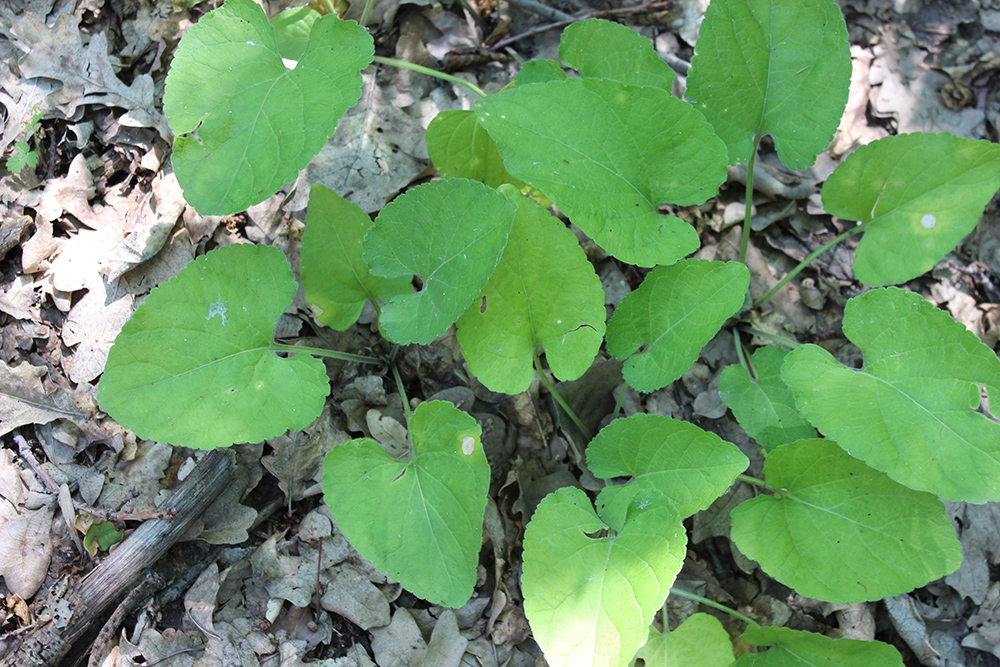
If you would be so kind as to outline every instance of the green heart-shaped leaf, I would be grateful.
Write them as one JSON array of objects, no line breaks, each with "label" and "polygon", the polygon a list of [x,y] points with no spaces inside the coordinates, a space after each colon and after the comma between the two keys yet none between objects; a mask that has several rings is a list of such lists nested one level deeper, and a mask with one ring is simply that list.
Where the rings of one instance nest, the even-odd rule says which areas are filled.
[{"label": "green heart-shaped leaf", "polygon": [[701,25],[685,94],[714,127],[729,149],[730,164],[739,164],[750,160],[754,135],[771,134],[780,160],[791,169],[808,168],[830,143],[847,103],[852,68],[847,30],[841,10],[833,0],[732,0],[710,4]]},{"label": "green heart-shaped leaf", "polygon": [[845,638],[835,639],[816,633],[775,626],[761,627],[750,626],[742,637],[749,643],[756,646],[771,646],[768,651],[761,653],[745,653],[732,667],[815,667],[819,666],[840,667],[903,667],[902,657],[896,649],[880,641],[863,641]]},{"label": "green heart-shaped leaf", "polygon": [[730,667],[734,662],[733,648],[729,635],[719,620],[707,613],[695,613],[667,635],[651,626],[647,640],[635,658],[644,660],[644,667]]},{"label": "green heart-shaped leaf", "polygon": [[271,196],[284,184],[293,180],[333,134],[339,119],[360,97],[362,83],[360,71],[373,60],[372,36],[357,24],[327,14],[313,23],[308,42],[294,70],[284,66],[273,28],[260,7],[251,0],[229,0],[220,8],[206,15],[187,32],[176,52],[165,84],[164,109],[176,138],[173,147],[173,167],[186,198],[201,214],[224,215],[238,212]]},{"label": "green heart-shaped leaf", "polygon": [[358,206],[342,198],[321,184],[314,184],[310,191],[309,205],[301,249],[301,277],[304,293],[319,321],[336,330],[345,331],[357,321],[366,301],[387,300],[395,296],[413,292],[409,277],[385,279],[371,275],[362,255],[362,244],[365,233],[372,227],[372,219]]},{"label": "green heart-shaped leaf", "polygon": [[515,201],[481,183],[465,179],[449,179],[430,182],[410,190],[387,205],[381,212],[365,238],[363,256],[373,274],[389,278],[419,276],[424,285],[418,293],[396,296],[385,305],[379,323],[386,337],[394,342],[427,344],[446,331],[481,293],[502,256],[517,208]]},{"label": "green heart-shaped leaf", "polygon": [[515,86],[522,86],[534,83],[542,83],[555,80],[566,80],[567,74],[556,60],[536,59],[524,63],[514,81]]},{"label": "green heart-shaped leaf", "polygon": [[685,221],[658,213],[660,203],[699,204],[715,194],[726,177],[726,149],[701,115],[661,88],[630,86],[608,79],[569,79],[519,86],[478,101],[475,108],[480,122],[496,141],[506,168],[513,176],[540,190],[602,247],[621,260],[645,266],[673,263],[699,247],[696,231]]},{"label": "green heart-shaped leaf", "polygon": [[731,409],[744,430],[768,451],[776,447],[802,439],[816,437],[815,429],[797,411],[792,392],[781,379],[780,370],[789,351],[773,346],[766,346],[754,352],[751,359],[757,375],[757,379],[752,379],[746,369],[736,364],[726,367],[719,377],[719,393],[724,403]]},{"label": "green heart-shaped leaf", "polygon": [[849,455],[829,440],[809,439],[779,447],[770,452],[765,463],[766,482],[782,491],[776,496],[761,495],[745,502],[732,511],[732,538],[745,555],[758,561],[767,573],[806,596],[840,603],[878,600],[918,588],[959,568],[962,560],[961,546],[941,501],[929,493],[908,489]]},{"label": "green heart-shaped leaf", "polygon": [[[525,531],[522,586],[525,612],[548,664],[554,667],[626,666],[646,639],[653,616],[663,603],[686,554],[686,535],[679,516],[667,500],[654,490],[633,499],[624,523],[611,526],[597,514],[584,491],[568,486],[546,496],[535,511]],[[611,529],[613,536],[600,536]]]},{"label": "green heart-shaped leaf", "polygon": [[782,380],[792,389],[799,411],[822,433],[836,440],[848,453],[910,488],[927,491],[948,500],[981,503],[1000,499],[1000,425],[976,411],[980,403],[979,383],[986,385],[993,401],[1000,399],[1000,358],[966,328],[916,294],[892,287],[870,291],[849,301],[845,309],[843,329],[846,336],[862,350],[866,362],[861,370],[844,367],[822,348],[809,344],[790,352],[782,369]]},{"label": "green heart-shaped leaf", "polygon": [[866,223],[864,235],[856,251],[853,267],[855,275],[862,283],[875,286],[903,283],[929,270],[974,229],[986,205],[1000,187],[1000,146],[992,142],[964,139],[948,134],[915,133],[884,138],[858,149],[839,166],[825,183],[822,192],[824,207],[833,215]]},{"label": "green heart-shaped leaf", "polygon": [[527,390],[534,374],[533,361],[538,348],[544,348],[551,371],[561,380],[575,380],[586,371],[599,351],[605,329],[604,295],[600,281],[573,233],[538,204],[517,192],[512,186],[504,186],[503,191],[518,203],[518,211],[502,258],[480,298],[476,299],[457,323],[457,335],[471,372],[492,391],[514,394]]},{"label": "green heart-shaped leaf", "polygon": [[627,475],[634,477],[638,486],[655,488],[671,501],[683,518],[707,507],[731,485],[737,476],[749,467],[749,461],[736,446],[692,424],[657,415],[638,413],[627,418],[614,420],[597,435],[587,448],[587,466],[595,476],[605,478]]},{"label": "green heart-shaped leaf", "polygon": [[283,59],[298,61],[306,51],[310,37],[312,26],[322,15],[309,7],[297,7],[282,11],[270,21],[275,30],[276,43],[280,54]]},{"label": "green heart-shaped leaf", "polygon": [[272,333],[278,319],[291,302],[298,286],[282,251],[259,245],[233,245],[215,250],[189,264],[171,280],[154,289],[123,328],[109,354],[99,388],[98,402],[114,419],[143,438],[183,446],[207,449],[242,442],[257,442],[308,426],[320,413],[330,387],[323,362],[304,352],[290,358],[277,357]]},{"label": "green heart-shaped leaf", "polygon": [[508,174],[501,159],[495,142],[477,120],[474,112],[470,110],[441,111],[430,123],[426,135],[428,152],[435,166],[444,178],[466,178],[478,181],[495,188],[505,183],[511,183],[520,189],[525,184]]},{"label": "green heart-shaped leaf", "polygon": [[607,332],[607,350],[614,357],[625,362],[623,373],[626,381],[639,392],[651,392],[666,386],[683,375],[697,358],[701,349],[719,330],[724,322],[743,306],[749,283],[749,272],[744,264],[737,262],[712,262],[701,260],[684,260],[672,266],[657,267],[648,274],[639,288],[625,296],[609,322]]},{"label": "green heart-shaped leaf", "polygon": [[335,447],[325,457],[323,479],[324,499],[337,524],[356,549],[376,567],[416,595],[436,604],[458,609],[471,597],[475,583],[490,474],[490,469],[480,444],[481,429],[472,417],[447,402],[433,401],[420,404],[409,420],[412,454],[407,462],[391,458],[374,440],[360,438]]},{"label": "green heart-shaped leaf", "polygon": [[624,25],[600,19],[587,19],[569,25],[564,31],[560,40],[559,57],[563,64],[576,69],[583,78],[603,78],[616,80],[626,84],[658,87],[667,91],[671,90],[675,72],[657,55],[650,40]]}]

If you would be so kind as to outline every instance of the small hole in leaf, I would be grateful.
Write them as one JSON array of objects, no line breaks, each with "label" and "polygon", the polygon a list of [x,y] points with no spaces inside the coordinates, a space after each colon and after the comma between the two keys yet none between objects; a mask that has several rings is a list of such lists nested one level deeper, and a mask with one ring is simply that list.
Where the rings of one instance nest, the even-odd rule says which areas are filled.
[{"label": "small hole in leaf", "polygon": [[591,532],[581,531],[588,537],[592,539],[602,539],[608,537],[609,534],[608,529],[604,528],[597,531]]},{"label": "small hole in leaf", "polygon": [[424,282],[422,278],[418,276],[413,276],[412,284],[416,291],[422,291],[424,287]]},{"label": "small hole in leaf", "polygon": [[483,294],[480,309],[480,313],[485,314],[487,310],[487,296]]}]

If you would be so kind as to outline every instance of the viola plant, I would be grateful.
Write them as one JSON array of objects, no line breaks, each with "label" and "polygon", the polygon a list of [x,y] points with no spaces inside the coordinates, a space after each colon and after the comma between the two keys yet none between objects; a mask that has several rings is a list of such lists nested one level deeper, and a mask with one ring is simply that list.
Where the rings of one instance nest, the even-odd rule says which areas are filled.
[{"label": "viola plant", "polygon": [[[527,390],[536,374],[574,420],[579,422],[550,381],[578,379],[603,350],[624,363],[623,380],[636,392],[653,392],[682,377],[709,340],[793,278],[818,254],[848,236],[863,233],[853,265],[858,280],[874,288],[847,302],[842,330],[865,356],[862,369],[845,367],[820,346],[763,347],[721,374],[720,395],[765,454],[764,480],[747,476],[748,459],[736,446],[690,423],[644,413],[614,420],[586,445],[587,467],[607,484],[596,497],[576,488],[562,488],[543,499],[525,529],[522,588],[530,626],[550,665],[667,665],[682,665],[759,667],[818,664],[902,666],[901,656],[892,646],[765,626],[729,609],[749,625],[742,639],[765,650],[734,657],[731,639],[714,618],[697,613],[669,635],[653,623],[686,556],[684,519],[708,507],[738,479],[761,490],[732,511],[732,541],[767,573],[805,596],[841,603],[872,601],[913,590],[958,569],[962,552],[941,500],[1000,501],[1000,427],[980,410],[981,387],[995,402],[1000,396],[1000,359],[945,312],[894,286],[929,270],[969,232],[1000,185],[1000,146],[939,133],[892,136],[856,150],[827,180],[821,194],[827,213],[859,223],[820,249],[753,304],[746,258],[755,155],[765,134],[789,169],[809,167],[830,142],[846,103],[851,69],[846,23],[833,0],[716,0],[704,18],[683,101],[670,94],[674,76],[645,38],[618,24],[592,19],[572,25],[562,35],[558,61],[527,62],[510,87],[479,100],[473,110],[440,113],[427,130],[428,149],[443,178],[402,193],[372,221],[361,209],[319,184],[312,187],[301,254],[302,285],[319,323],[341,331],[353,326],[368,302],[389,345],[428,344],[454,325],[469,370],[490,390],[511,394]],[[383,365],[383,358],[276,344],[273,329],[298,288],[289,264],[276,248],[239,244],[207,253],[151,293],[114,342],[98,391],[101,407],[140,437],[204,449],[266,439],[308,425],[319,415],[331,388],[319,355]],[[165,109],[175,134],[173,165],[188,201],[203,214],[230,214],[269,197],[308,163],[361,92],[360,70],[373,61],[372,38],[356,24],[302,9],[269,22],[252,0],[229,0],[188,30],[166,82]],[[412,592],[436,604],[459,608],[474,592],[490,473],[475,420],[448,402],[432,401],[407,414],[410,452],[394,457],[370,438],[336,446],[324,459],[324,497],[339,527],[365,557]],[[729,166],[744,163],[748,173],[743,249],[737,263],[686,259],[701,243],[692,226],[660,211],[663,205],[700,205],[716,195]],[[572,232],[545,207],[551,204],[618,261],[651,269],[606,322],[602,285]]]}]

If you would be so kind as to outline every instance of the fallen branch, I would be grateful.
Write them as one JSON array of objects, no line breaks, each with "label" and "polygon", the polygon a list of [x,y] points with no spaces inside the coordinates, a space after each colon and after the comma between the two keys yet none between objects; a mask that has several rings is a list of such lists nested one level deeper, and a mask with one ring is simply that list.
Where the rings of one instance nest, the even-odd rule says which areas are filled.
[{"label": "fallen branch", "polygon": [[209,453],[179,485],[158,511],[173,513],[174,519],[152,519],[142,524],[67,595],[72,613],[70,625],[60,629],[51,622],[28,633],[13,646],[0,662],[0,667],[53,667],[66,655],[75,641],[96,624],[103,622],[104,615],[112,605],[136,585],[145,570],[154,564],[188,529],[216,499],[232,480],[235,466],[232,455],[226,450],[218,449]]}]

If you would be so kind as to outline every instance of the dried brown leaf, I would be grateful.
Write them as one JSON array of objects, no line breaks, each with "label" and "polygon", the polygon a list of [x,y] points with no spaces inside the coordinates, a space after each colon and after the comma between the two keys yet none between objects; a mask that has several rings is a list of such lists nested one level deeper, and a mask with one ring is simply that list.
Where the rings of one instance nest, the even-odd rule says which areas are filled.
[{"label": "dried brown leaf", "polygon": [[52,555],[52,543],[50,537],[50,532],[55,505],[49,505],[37,510],[29,510],[0,525],[0,573],[10,591],[25,599],[31,598],[38,590],[45,578]]},{"label": "dried brown leaf", "polygon": [[46,393],[40,380],[47,372],[46,368],[33,366],[23,363],[13,369],[0,359],[0,435],[6,434],[16,428],[29,424],[44,424],[60,418],[76,420],[84,420],[86,415],[78,409],[70,394],[60,387],[50,393]]},{"label": "dried brown leaf", "polygon": [[11,30],[17,40],[16,45],[26,54],[17,62],[21,75],[28,79],[44,78],[62,82],[62,87],[46,96],[47,104],[68,119],[76,118],[81,105],[96,104],[125,109],[129,112],[119,122],[135,127],[150,127],[156,129],[166,140],[171,137],[165,118],[155,110],[153,80],[149,74],[138,75],[129,87],[119,79],[109,59],[107,35],[102,31],[92,36],[88,44],[84,46],[82,36],[73,14],[65,11],[59,15],[51,28],[33,13],[26,13],[16,20]]}]

